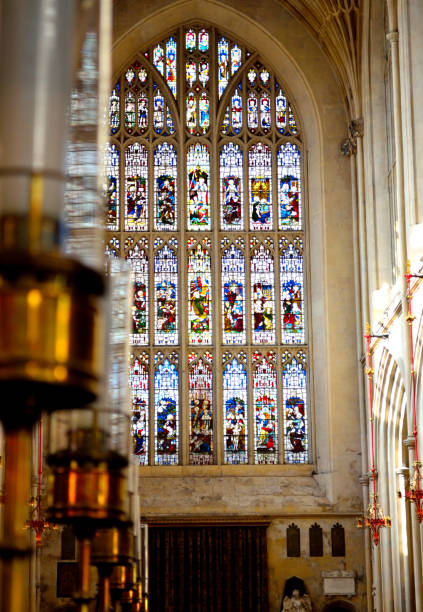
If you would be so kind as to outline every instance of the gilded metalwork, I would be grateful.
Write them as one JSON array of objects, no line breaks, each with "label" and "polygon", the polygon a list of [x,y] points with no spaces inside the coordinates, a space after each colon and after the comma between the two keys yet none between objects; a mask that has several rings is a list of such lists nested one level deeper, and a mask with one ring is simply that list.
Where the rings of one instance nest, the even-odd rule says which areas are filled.
[{"label": "gilded metalwork", "polygon": [[102,367],[99,340],[103,328],[102,297],[104,290],[104,282],[101,275],[74,261],[53,255],[40,254],[36,256],[18,251],[2,251],[0,259],[0,383],[5,394],[22,399],[24,414],[20,411],[13,411],[5,403],[0,411],[0,417],[6,427],[20,426],[25,419],[34,422],[41,408],[50,411],[68,405],[73,408],[91,401],[97,397]]},{"label": "gilded metalwork", "polygon": [[93,465],[78,465],[76,461],[71,461],[69,466],[54,466],[48,480],[47,506],[49,516],[56,522],[70,524],[82,521],[87,525],[91,522],[98,521],[112,525],[125,519],[126,507],[125,503],[126,495],[126,479],[120,470],[110,469],[106,462]]}]

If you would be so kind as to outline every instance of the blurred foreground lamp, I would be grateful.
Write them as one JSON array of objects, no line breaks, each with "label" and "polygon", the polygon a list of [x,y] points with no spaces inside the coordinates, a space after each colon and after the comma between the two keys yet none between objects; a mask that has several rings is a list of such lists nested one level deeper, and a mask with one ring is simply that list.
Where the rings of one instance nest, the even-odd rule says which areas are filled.
[{"label": "blurred foreground lamp", "polygon": [[78,408],[97,399],[102,373],[102,360],[99,348],[102,332],[104,276],[77,253],[71,258],[64,255],[64,154],[69,101],[74,72],[79,62],[81,43],[89,21],[86,17],[96,3],[76,0],[4,0],[1,5],[0,36],[2,94],[0,98],[0,130],[2,141],[0,151],[0,388],[3,399],[0,409],[0,418],[5,430],[5,500],[2,524],[0,609],[21,612],[28,608],[27,575],[30,551],[27,535],[23,528],[28,517],[29,484],[31,468],[31,431],[42,410],[51,412],[60,407]]},{"label": "blurred foreground lamp", "polygon": [[73,525],[79,545],[80,582],[79,591],[73,598],[85,610],[92,597],[89,587],[90,543],[97,529],[111,528],[110,546],[113,553],[116,541],[115,528],[128,524],[129,514],[127,487],[127,467],[129,452],[129,437],[130,419],[127,395],[128,384],[127,379],[128,347],[129,277],[124,260],[115,260],[110,262],[109,286],[110,296],[107,321],[109,328],[104,349],[106,368],[105,391],[99,401],[78,410],[57,410],[50,416],[49,447],[48,461],[51,469],[48,487],[48,515],[54,522]]}]

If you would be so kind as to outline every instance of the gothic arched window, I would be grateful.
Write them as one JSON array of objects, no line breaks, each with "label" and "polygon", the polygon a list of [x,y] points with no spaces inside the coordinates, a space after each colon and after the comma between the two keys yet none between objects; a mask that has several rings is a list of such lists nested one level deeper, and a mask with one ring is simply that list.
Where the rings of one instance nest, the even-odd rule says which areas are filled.
[{"label": "gothic arched window", "polygon": [[281,79],[254,50],[210,26],[194,24],[176,29],[132,58],[115,82],[109,105],[110,139],[106,154],[108,255],[125,257],[131,265],[133,286],[130,381],[133,404],[134,449],[142,465],[245,464],[307,463],[310,459],[310,425],[308,399],[308,364],[304,251],[305,241],[303,186],[304,152],[300,126]]}]

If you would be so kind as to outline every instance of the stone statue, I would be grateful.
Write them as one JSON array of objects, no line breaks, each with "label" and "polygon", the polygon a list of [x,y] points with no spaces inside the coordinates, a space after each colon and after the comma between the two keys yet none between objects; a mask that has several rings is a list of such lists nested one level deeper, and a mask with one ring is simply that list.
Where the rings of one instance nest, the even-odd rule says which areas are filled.
[{"label": "stone statue", "polygon": [[307,594],[305,585],[303,580],[295,576],[293,576],[286,581],[281,603],[280,612],[312,612],[312,604],[309,595]]},{"label": "stone statue", "polygon": [[306,593],[301,596],[299,590],[294,589],[291,597],[287,596],[283,597],[283,605],[282,612],[312,612],[312,606],[310,598]]}]

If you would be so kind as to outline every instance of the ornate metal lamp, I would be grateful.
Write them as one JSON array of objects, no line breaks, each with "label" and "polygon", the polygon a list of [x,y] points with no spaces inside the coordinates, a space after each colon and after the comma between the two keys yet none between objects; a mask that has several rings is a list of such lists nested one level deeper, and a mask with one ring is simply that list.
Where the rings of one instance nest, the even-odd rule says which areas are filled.
[{"label": "ornate metal lamp", "polygon": [[106,369],[109,374],[102,400],[81,410],[58,410],[50,417],[49,451],[48,461],[51,469],[48,487],[48,511],[51,519],[59,523],[72,524],[79,544],[80,581],[79,590],[73,597],[82,610],[86,610],[93,596],[89,588],[90,548],[96,529],[109,527],[113,538],[113,528],[128,522],[129,513],[127,489],[127,467],[129,452],[129,414],[127,397],[128,317],[129,277],[124,260],[115,260],[112,264],[113,272],[109,277],[111,288],[111,305],[108,318],[110,330],[104,350],[107,354]]},{"label": "ornate metal lamp", "polygon": [[59,406],[78,407],[94,400],[98,395],[102,364],[97,342],[102,326],[103,273],[81,263],[79,256],[71,258],[64,256],[63,225],[64,158],[67,111],[77,44],[78,2],[74,0],[64,3],[56,0],[46,3],[39,0],[4,0],[2,7],[0,46],[2,58],[0,73],[4,87],[0,102],[0,129],[5,145],[0,153],[0,384],[3,399],[12,397],[13,405],[3,400],[0,415],[5,431],[5,498],[2,526],[1,554],[2,558],[0,609],[22,612],[28,609],[26,577],[31,551],[28,538],[23,529],[28,517],[28,501],[30,497],[31,447],[32,429],[42,410],[53,411]]},{"label": "ornate metal lamp", "polygon": [[405,496],[407,500],[415,504],[418,522],[421,523],[423,519],[423,491],[421,487],[422,483],[422,464],[419,460],[418,445],[418,429],[417,424],[415,367],[413,337],[413,323],[415,319],[412,309],[412,301],[411,278],[423,278],[423,275],[413,274],[410,273],[410,262],[407,260],[407,268],[405,276],[407,284],[408,313],[406,319],[409,325],[410,345],[411,392],[413,413],[413,431],[415,459],[412,466],[413,470],[408,480],[408,483],[405,489]]},{"label": "ornate metal lamp", "polygon": [[374,452],[374,439],[373,416],[373,379],[374,371],[372,367],[371,356],[371,349],[370,345],[372,337],[388,337],[384,335],[375,336],[370,333],[370,326],[367,322],[366,329],[366,333],[364,337],[366,341],[367,351],[367,366],[366,373],[368,377],[369,404],[371,439],[371,461],[372,495],[366,513],[363,518],[358,519],[357,526],[361,528],[366,527],[371,530],[374,544],[377,546],[379,542],[380,536],[379,532],[382,527],[391,527],[391,522],[390,518],[385,516],[381,507],[378,502],[378,498],[376,492],[376,476]]}]

